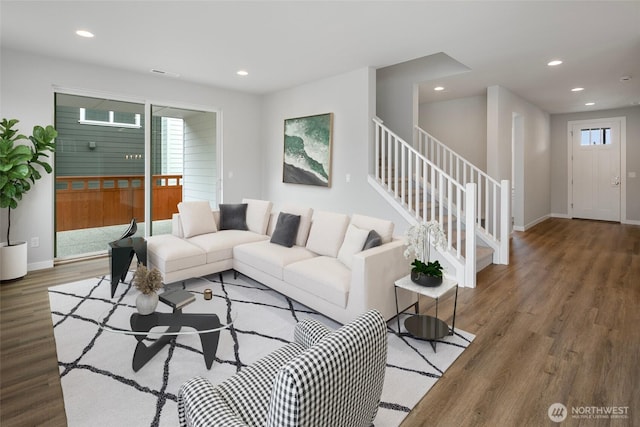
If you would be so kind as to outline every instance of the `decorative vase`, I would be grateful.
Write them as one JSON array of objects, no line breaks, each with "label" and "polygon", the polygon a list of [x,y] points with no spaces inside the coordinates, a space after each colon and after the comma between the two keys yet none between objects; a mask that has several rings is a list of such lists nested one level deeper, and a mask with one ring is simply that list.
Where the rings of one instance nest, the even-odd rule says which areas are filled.
[{"label": "decorative vase", "polygon": [[136,301],[136,305],[138,312],[142,315],[147,315],[152,314],[155,310],[158,304],[159,298],[157,293],[153,292],[153,293],[146,294],[142,293],[137,296]]},{"label": "decorative vase", "polygon": [[427,275],[412,269],[411,272],[411,280],[415,283],[421,286],[430,287],[436,287],[442,284],[443,279],[441,276],[439,277]]}]

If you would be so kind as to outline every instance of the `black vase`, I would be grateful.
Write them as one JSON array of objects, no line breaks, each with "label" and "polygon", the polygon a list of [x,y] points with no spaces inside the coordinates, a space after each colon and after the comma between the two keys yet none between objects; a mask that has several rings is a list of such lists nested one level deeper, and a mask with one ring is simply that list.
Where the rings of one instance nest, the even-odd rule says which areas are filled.
[{"label": "black vase", "polygon": [[412,268],[411,273],[411,280],[415,283],[421,286],[430,287],[436,287],[442,284],[443,279],[441,275],[440,277],[427,275],[423,273],[419,272]]}]

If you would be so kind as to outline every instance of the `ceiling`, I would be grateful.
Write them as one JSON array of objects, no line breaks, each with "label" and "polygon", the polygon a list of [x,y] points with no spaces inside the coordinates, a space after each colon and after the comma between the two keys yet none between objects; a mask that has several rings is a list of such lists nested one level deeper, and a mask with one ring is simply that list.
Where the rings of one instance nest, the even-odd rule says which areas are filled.
[{"label": "ceiling", "polygon": [[[172,78],[257,94],[270,93],[365,67],[381,68],[442,52],[469,68],[468,72],[430,82],[421,82],[421,103],[484,94],[488,86],[501,85],[551,114],[626,107],[640,104],[640,1],[522,1],[500,2],[476,1],[153,1],[12,1],[0,0],[2,47],[150,74],[153,68],[170,74],[154,78]],[[75,36],[76,29],[87,29],[96,35],[90,39]],[[548,67],[547,62],[557,58],[564,60],[563,65]],[[250,74],[243,78],[235,73],[242,68]],[[440,92],[432,91],[437,84],[446,88]],[[577,86],[586,88],[581,92],[570,92]],[[622,76],[631,76],[631,80],[621,81]]]}]

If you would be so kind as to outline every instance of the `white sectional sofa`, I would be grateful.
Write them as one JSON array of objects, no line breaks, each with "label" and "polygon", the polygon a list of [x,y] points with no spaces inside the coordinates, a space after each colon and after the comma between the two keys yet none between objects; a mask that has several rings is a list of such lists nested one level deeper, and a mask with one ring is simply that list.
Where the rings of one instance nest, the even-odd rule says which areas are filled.
[{"label": "white sectional sofa", "polygon": [[[396,315],[394,281],[408,274],[411,267],[403,255],[404,245],[402,240],[393,236],[394,224],[389,221],[356,214],[350,217],[344,214],[319,211],[297,206],[282,206],[279,212],[272,211],[272,202],[245,198],[240,205],[220,205],[220,210],[211,210],[206,202],[190,202],[180,204],[180,214],[174,214],[172,221],[172,234],[149,237],[147,244],[147,259],[150,268],[155,267],[162,273],[165,283],[169,283],[232,269],[264,284],[279,292],[344,324],[371,309],[378,309],[387,320]],[[415,302],[415,296],[399,289],[398,296],[401,309]],[[363,250],[364,243],[373,247]],[[277,220],[282,212],[282,224]]]}]

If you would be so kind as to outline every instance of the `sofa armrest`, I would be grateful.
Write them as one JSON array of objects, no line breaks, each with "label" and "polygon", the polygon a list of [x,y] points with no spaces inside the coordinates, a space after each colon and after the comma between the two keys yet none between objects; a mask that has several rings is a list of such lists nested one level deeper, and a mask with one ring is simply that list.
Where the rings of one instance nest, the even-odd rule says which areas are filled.
[{"label": "sofa armrest", "polygon": [[306,348],[313,346],[323,338],[331,333],[332,331],[324,325],[317,321],[312,319],[306,319],[297,323],[294,330],[294,341],[297,343],[302,345]]},{"label": "sofa armrest", "polygon": [[[390,242],[355,254],[353,259],[351,284],[349,294],[349,311],[353,313],[359,313],[373,309],[378,309],[387,320],[396,315],[396,311],[394,287],[394,282],[410,273],[410,262],[404,257],[405,245],[402,239],[396,238]],[[398,303],[401,310],[409,306],[417,300],[415,294],[399,289],[398,294]]]},{"label": "sofa armrest", "polygon": [[223,399],[208,380],[201,377],[196,377],[189,380],[182,385],[179,391],[178,398],[178,405],[179,427],[202,427],[207,426],[216,427],[242,427],[247,426],[227,405]]}]

